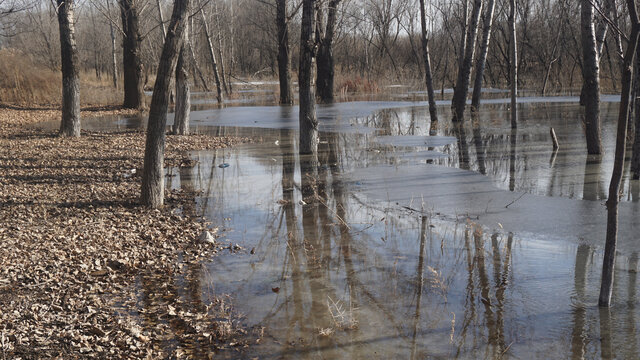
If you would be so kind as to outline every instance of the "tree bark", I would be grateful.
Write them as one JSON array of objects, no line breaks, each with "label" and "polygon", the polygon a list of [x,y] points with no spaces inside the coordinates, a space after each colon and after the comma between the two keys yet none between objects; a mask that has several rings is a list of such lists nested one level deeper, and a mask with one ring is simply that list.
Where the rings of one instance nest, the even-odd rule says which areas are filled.
[{"label": "tree bark", "polygon": [[187,51],[190,46],[188,34],[188,23],[187,28],[183,33],[183,44],[178,59],[176,67],[175,96],[175,111],[173,133],[177,135],[189,135],[190,104],[190,88],[188,80],[188,70]]},{"label": "tree bark", "polygon": [[217,2],[214,2],[216,15],[217,34],[218,50],[220,69],[220,75],[221,81],[225,95],[229,96],[230,92],[230,88],[228,85],[225,69],[223,52],[222,29],[220,25],[220,14],[218,10]]},{"label": "tree bark", "polygon": [[[188,48],[193,66],[205,90],[205,91],[209,92],[210,90],[205,79],[200,67],[197,59],[194,52],[192,44],[189,45]],[[194,28],[193,25],[193,18],[191,18],[190,21],[190,29],[192,32]]]},{"label": "tree bark", "polygon": [[421,33],[422,55],[424,64],[426,88],[427,89],[429,108],[431,122],[436,122],[438,121],[434,90],[433,79],[431,68],[429,49],[429,39],[427,35],[426,13],[425,4],[425,0],[420,0],[421,29]]},{"label": "tree bark", "polygon": [[123,66],[124,88],[124,97],[123,108],[140,109],[144,107],[144,88],[143,67],[141,57],[141,37],[139,31],[139,27],[138,10],[134,0],[119,0],[123,27]]},{"label": "tree bark", "polygon": [[317,68],[317,81],[316,85],[318,99],[323,103],[330,103],[334,101],[334,83],[335,71],[333,51],[333,43],[335,32],[335,28],[337,20],[337,8],[341,0],[330,0],[328,6],[327,19],[327,23],[322,35],[318,39]]},{"label": "tree bark", "polygon": [[509,17],[511,37],[510,51],[511,73],[510,85],[511,99],[511,126],[514,130],[517,126],[517,79],[518,69],[517,46],[516,23],[516,0],[510,0],[510,13]]},{"label": "tree bark", "polygon": [[464,55],[459,67],[452,102],[453,121],[463,121],[466,102],[471,75],[472,66],[474,58],[480,14],[482,7],[482,0],[474,0],[474,3],[471,16],[467,25],[466,38],[464,48]]},{"label": "tree bark", "polygon": [[163,36],[163,41],[166,36],[166,28],[165,26],[163,13],[160,0],[156,0],[157,10],[158,10],[159,20]]},{"label": "tree bark", "polygon": [[277,57],[278,65],[279,84],[280,94],[279,101],[281,105],[292,105],[294,101],[294,97],[291,82],[291,61],[290,52],[289,33],[287,17],[287,9],[286,0],[277,0],[276,4],[277,8],[276,20],[278,41],[278,53]]},{"label": "tree bark", "polygon": [[220,105],[224,104],[223,103],[223,92],[222,85],[218,69],[218,65],[216,59],[208,25],[207,18],[205,14],[204,10],[201,6],[200,12],[207,40],[208,49],[210,57],[212,68],[214,74],[216,85],[217,95],[217,99]]},{"label": "tree bark", "polygon": [[317,49],[317,45],[315,39],[315,25],[317,6],[317,0],[303,0],[303,7],[301,27],[300,61],[299,70],[299,117],[300,129],[299,150],[301,154],[312,154],[317,155],[318,137],[318,121],[316,116],[315,101],[315,87],[313,83],[315,63],[315,56]]},{"label": "tree bark", "polygon": [[627,0],[627,6],[629,10],[632,26],[629,44],[624,56],[624,61],[622,67],[622,88],[618,119],[614,166],[610,183],[608,199],[606,203],[607,211],[607,225],[605,249],[602,271],[601,287],[599,298],[599,306],[610,306],[613,287],[618,225],[618,208],[626,145],[627,128],[629,116],[629,101],[631,89],[632,71],[632,66],[636,51],[640,26],[634,0]]},{"label": "tree bark", "polygon": [[637,180],[640,179],[640,102],[638,98],[640,91],[640,47],[638,47],[636,53],[634,64],[635,67],[633,73],[635,79],[633,82],[634,88],[632,93],[636,98],[632,101],[634,109],[633,113],[634,115],[634,141],[632,149],[631,171],[633,180]]},{"label": "tree bark", "polygon": [[62,116],[59,134],[63,136],[79,137],[81,132],[80,111],[79,76],[78,70],[79,61],[75,38],[74,13],[75,2],[72,0],[57,0],[57,4],[58,10],[57,15],[59,26],[61,50],[62,80]]},{"label": "tree bark", "polygon": [[591,0],[582,0],[581,7],[581,33],[583,64],[582,68],[584,85],[583,86],[583,95],[585,110],[584,119],[588,154],[602,154],[599,110],[600,106],[600,93],[599,64],[596,39],[594,25],[594,9]]},{"label": "tree bark", "polygon": [[480,53],[477,59],[476,66],[476,71],[472,97],[472,111],[477,111],[480,103],[484,72],[489,45],[491,37],[493,17],[495,6],[495,0],[489,0],[483,21],[483,34],[480,46]]},{"label": "tree bark", "polygon": [[[111,50],[112,54],[111,59],[112,75],[112,79],[114,88],[118,89],[118,70],[117,66],[116,45],[116,39],[112,21],[109,21],[110,34],[111,44]],[[110,4],[112,0],[107,0],[107,9],[108,13],[111,13]]]},{"label": "tree bark", "polygon": [[164,204],[164,154],[167,113],[169,103],[171,79],[176,67],[180,50],[183,43],[183,32],[185,31],[190,0],[175,0],[171,19],[161,56],[153,92],[150,108],[146,139],[145,153],[141,192],[141,203],[156,209]]}]

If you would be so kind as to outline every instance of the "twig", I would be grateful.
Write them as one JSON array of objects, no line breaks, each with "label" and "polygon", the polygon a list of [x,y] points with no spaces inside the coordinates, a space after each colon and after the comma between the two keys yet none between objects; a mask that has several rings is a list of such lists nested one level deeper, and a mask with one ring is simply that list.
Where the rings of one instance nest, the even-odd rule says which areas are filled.
[{"label": "twig", "polygon": [[559,149],[559,146],[557,138],[555,131],[553,127],[551,127],[550,130],[550,135],[552,139],[553,146],[553,150],[556,151]]},{"label": "twig", "polygon": [[505,208],[509,208],[508,207],[513,204],[520,199],[527,193],[525,192],[523,192],[520,196],[505,206]]},{"label": "twig", "polygon": [[501,356],[505,354],[510,348],[511,346],[514,342],[513,340],[505,349],[502,353]]}]

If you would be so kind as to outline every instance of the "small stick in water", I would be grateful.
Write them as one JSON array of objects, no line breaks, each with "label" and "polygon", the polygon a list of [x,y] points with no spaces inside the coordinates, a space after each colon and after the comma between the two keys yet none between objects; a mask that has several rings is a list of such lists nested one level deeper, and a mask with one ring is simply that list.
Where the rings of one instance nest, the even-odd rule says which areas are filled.
[{"label": "small stick in water", "polygon": [[552,139],[553,145],[553,150],[555,151],[559,149],[559,146],[557,138],[554,130],[552,126],[550,129],[550,134]]}]

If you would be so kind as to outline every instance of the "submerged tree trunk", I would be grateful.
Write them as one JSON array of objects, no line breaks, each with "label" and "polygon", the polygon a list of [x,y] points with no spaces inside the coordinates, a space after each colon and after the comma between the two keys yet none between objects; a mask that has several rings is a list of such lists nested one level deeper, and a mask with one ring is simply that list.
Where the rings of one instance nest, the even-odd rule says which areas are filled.
[{"label": "submerged tree trunk", "polygon": [[510,0],[510,9],[509,22],[511,37],[510,51],[511,73],[510,85],[511,99],[511,127],[516,129],[517,125],[517,78],[518,70],[517,47],[516,24],[516,0]]},{"label": "submerged tree trunk", "polygon": [[173,133],[177,135],[189,135],[190,103],[190,88],[188,80],[188,68],[187,53],[189,45],[188,26],[183,33],[183,42],[178,59],[176,67],[175,94],[175,111]]},{"label": "submerged tree trunk", "polygon": [[581,7],[581,38],[582,44],[583,66],[582,70],[584,83],[583,88],[583,97],[585,109],[584,119],[588,154],[602,154],[599,111],[600,105],[600,93],[599,64],[594,25],[594,9],[591,0],[582,0]]},{"label": "submerged tree trunk", "polygon": [[141,57],[141,38],[139,30],[138,10],[134,0],[119,0],[123,27],[123,66],[124,88],[124,95],[123,108],[139,109],[144,107],[144,88],[143,67]]},{"label": "submerged tree trunk", "polygon": [[330,0],[328,5],[327,22],[323,35],[319,36],[318,43],[319,44],[317,56],[317,94],[321,102],[326,103],[330,103],[334,101],[334,79],[335,75],[333,49],[333,43],[335,32],[335,28],[337,20],[337,8],[341,0]]},{"label": "submerged tree trunk", "polygon": [[605,251],[603,261],[601,285],[599,300],[599,306],[610,306],[613,287],[618,225],[618,208],[626,145],[627,125],[629,117],[629,99],[631,90],[632,72],[632,66],[638,42],[638,33],[640,26],[634,0],[627,0],[627,6],[629,10],[632,26],[629,44],[624,56],[624,61],[622,67],[622,88],[618,119],[614,166],[610,183],[608,199],[606,203],[607,211],[607,225]]},{"label": "submerged tree trunk", "polygon": [[189,5],[190,0],[175,0],[172,15],[160,60],[150,108],[146,139],[144,163],[141,192],[141,203],[156,209],[164,204],[164,169],[163,164],[164,160],[165,132],[170,93],[170,85],[172,76],[175,70],[180,50],[183,43],[183,32],[185,31]]},{"label": "submerged tree trunk", "polygon": [[292,105],[294,101],[294,98],[291,81],[291,61],[290,52],[289,33],[287,17],[287,9],[286,0],[276,0],[277,9],[276,22],[277,22],[278,52],[277,58],[278,64],[279,85],[280,93],[280,105]]},{"label": "submerged tree trunk", "polygon": [[61,50],[62,80],[62,115],[59,135],[66,136],[79,137],[81,132],[80,113],[79,77],[78,70],[79,62],[75,39],[74,12],[75,1],[71,0],[57,0],[58,12],[57,14],[59,26]]},{"label": "submerged tree trunk", "polygon": [[422,52],[425,74],[425,79],[428,97],[430,117],[431,122],[436,122],[438,121],[434,90],[429,51],[429,39],[427,35],[425,0],[420,0],[421,31],[421,36]]},{"label": "submerged tree trunk", "polygon": [[315,25],[317,6],[317,0],[303,0],[302,7],[301,37],[300,50],[299,79],[299,117],[300,129],[299,150],[301,154],[317,154],[318,138],[318,121],[316,116],[315,101],[315,87],[313,83],[314,75],[315,56],[317,47],[315,39]]},{"label": "submerged tree trunk", "polygon": [[201,6],[200,12],[207,40],[208,49],[209,53],[216,84],[217,95],[217,99],[220,105],[224,104],[223,103],[223,92],[222,85],[218,69],[218,67],[210,34],[206,16],[203,8]]},{"label": "submerged tree trunk", "polygon": [[464,46],[464,55],[461,63],[458,69],[458,74],[454,90],[451,107],[453,112],[453,121],[463,121],[466,102],[470,82],[472,66],[473,65],[476,43],[480,14],[482,7],[482,0],[474,0],[474,3],[471,16],[467,25],[466,38]]},{"label": "submerged tree trunk", "polygon": [[477,59],[476,66],[476,72],[472,97],[472,111],[477,111],[480,103],[483,80],[484,69],[485,69],[487,55],[491,37],[493,17],[495,6],[495,0],[489,0],[483,21],[483,34],[480,46],[480,53]]}]

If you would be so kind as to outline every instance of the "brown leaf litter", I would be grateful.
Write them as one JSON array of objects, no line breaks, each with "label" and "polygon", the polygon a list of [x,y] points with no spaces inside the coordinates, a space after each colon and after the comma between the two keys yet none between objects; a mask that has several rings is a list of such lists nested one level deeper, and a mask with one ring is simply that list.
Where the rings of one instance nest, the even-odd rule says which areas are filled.
[{"label": "brown leaf litter", "polygon": [[[200,264],[211,257],[224,245],[217,241],[197,241],[201,234],[208,229],[215,239],[215,232],[205,220],[193,216],[195,193],[187,191],[167,191],[167,204],[162,210],[152,210],[138,206],[140,172],[144,148],[144,133],[136,131],[115,133],[84,132],[81,138],[60,138],[53,132],[30,128],[34,123],[58,119],[58,110],[20,110],[0,109],[0,358],[122,358],[211,357],[217,349],[237,346],[244,332],[233,318],[228,299],[208,296],[214,300],[203,300],[200,278],[206,269]],[[228,147],[248,139],[194,135],[167,137],[166,166],[189,166],[191,160],[183,154],[189,150]],[[121,110],[105,110],[91,115],[114,114]]]}]

